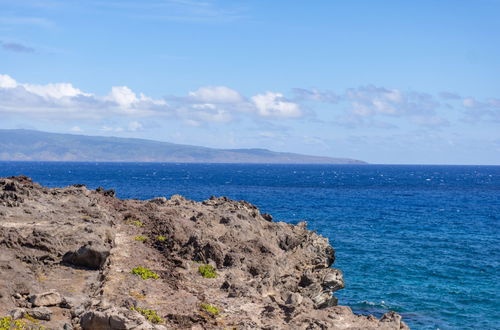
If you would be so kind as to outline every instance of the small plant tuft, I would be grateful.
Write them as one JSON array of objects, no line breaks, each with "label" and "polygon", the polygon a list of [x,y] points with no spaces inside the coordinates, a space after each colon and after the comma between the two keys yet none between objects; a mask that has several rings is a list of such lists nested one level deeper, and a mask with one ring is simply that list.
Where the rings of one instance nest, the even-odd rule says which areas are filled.
[{"label": "small plant tuft", "polygon": [[212,265],[206,264],[208,265],[205,265],[199,266],[198,270],[201,275],[205,278],[215,278],[218,276],[215,269]]},{"label": "small plant tuft", "polygon": [[219,308],[213,305],[202,303],[200,306],[203,310],[211,314],[212,315],[216,316],[220,314],[220,312]]},{"label": "small plant tuft", "polygon": [[[13,320],[10,316],[6,317],[0,318],[0,330],[29,330],[27,329],[34,330],[46,330],[46,328],[42,326],[37,324],[39,322],[27,314],[23,317],[27,320]],[[29,324],[27,321],[31,322],[33,324]]]},{"label": "small plant tuft", "polygon": [[24,316],[24,318],[31,322],[36,324],[37,322],[38,324],[38,321],[28,313],[27,312]]},{"label": "small plant tuft", "polygon": [[147,237],[140,235],[138,236],[137,236],[133,239],[136,241],[145,242],[149,239]]},{"label": "small plant tuft", "polygon": [[150,278],[157,279],[160,277],[155,273],[149,269],[141,266],[134,268],[131,270],[132,274],[139,276],[144,280],[146,280]]},{"label": "small plant tuft", "polygon": [[145,224],[142,221],[138,220],[128,220],[126,223],[130,225],[132,225],[137,227],[141,227]]},{"label": "small plant tuft", "polygon": [[156,237],[157,240],[161,242],[162,242],[166,241],[167,237],[162,235],[160,235]]},{"label": "small plant tuft", "polygon": [[148,309],[144,309],[137,307],[132,307],[131,310],[136,311],[140,313],[147,318],[148,321],[155,324],[162,323],[163,321],[163,319],[159,316],[155,310]]}]

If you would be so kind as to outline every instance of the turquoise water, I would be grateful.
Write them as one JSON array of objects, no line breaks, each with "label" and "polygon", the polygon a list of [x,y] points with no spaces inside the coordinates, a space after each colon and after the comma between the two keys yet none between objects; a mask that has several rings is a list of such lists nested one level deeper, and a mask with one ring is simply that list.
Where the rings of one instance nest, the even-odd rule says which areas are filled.
[{"label": "turquoise water", "polygon": [[344,271],[346,288],[337,293],[341,304],[350,305],[356,312],[380,315],[388,310],[394,310],[402,314],[408,324],[415,329],[500,329],[500,166],[443,166],[339,165],[225,165],[179,164],[34,163],[13,162],[0,164],[0,176],[24,174],[45,185],[58,187],[82,182],[93,188],[99,186],[116,189],[118,197],[143,199],[180,194],[196,200],[206,199],[213,195],[225,195],[231,198],[248,200],[273,215],[278,220],[294,223],[304,220],[308,221],[309,227],[328,237],[336,250],[336,266]]}]

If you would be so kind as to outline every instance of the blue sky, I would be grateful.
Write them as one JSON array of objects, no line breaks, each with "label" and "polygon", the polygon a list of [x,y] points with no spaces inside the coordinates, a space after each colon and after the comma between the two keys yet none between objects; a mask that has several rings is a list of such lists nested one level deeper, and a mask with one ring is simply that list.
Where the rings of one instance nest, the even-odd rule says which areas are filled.
[{"label": "blue sky", "polygon": [[499,0],[343,1],[234,1],[158,0],[142,1],[112,0],[66,1],[54,0],[0,0],[0,128],[28,128],[56,132],[145,138],[179,143],[228,148],[260,147],[280,151],[355,158],[374,163],[467,164],[500,164],[500,6]]}]

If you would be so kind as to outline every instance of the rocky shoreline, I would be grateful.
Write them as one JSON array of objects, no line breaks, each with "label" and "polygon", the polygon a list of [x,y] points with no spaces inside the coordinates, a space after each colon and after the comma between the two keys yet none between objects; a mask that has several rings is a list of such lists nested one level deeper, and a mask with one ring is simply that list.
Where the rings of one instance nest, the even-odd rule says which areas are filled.
[{"label": "rocky shoreline", "polygon": [[146,201],[116,199],[112,190],[90,190],[81,184],[62,188],[46,188],[32,182],[28,177],[0,178],[0,308],[1,326],[19,324],[32,329],[208,329],[408,329],[400,315],[390,311],[380,319],[370,316],[355,315],[347,306],[338,306],[333,293],[345,287],[341,271],[332,267],[336,254],[327,239],[307,229],[305,223],[294,225],[273,221],[270,215],[261,213],[256,207],[246,202],[213,197],[203,202],[194,202],[177,195],[167,199],[162,197]]}]

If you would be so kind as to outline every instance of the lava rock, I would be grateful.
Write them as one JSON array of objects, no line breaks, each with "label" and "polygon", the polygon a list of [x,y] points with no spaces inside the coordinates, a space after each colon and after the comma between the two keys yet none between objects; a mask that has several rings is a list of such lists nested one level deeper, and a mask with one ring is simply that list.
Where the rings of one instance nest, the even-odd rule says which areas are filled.
[{"label": "lava rock", "polygon": [[58,293],[54,291],[49,291],[51,292],[47,292],[39,294],[35,294],[30,297],[30,301],[35,307],[42,306],[54,306],[59,304],[62,302],[62,298],[59,293]]},{"label": "lava rock", "polygon": [[75,252],[67,252],[63,257],[63,262],[77,266],[80,266],[92,269],[99,269],[103,266],[110,254],[110,248],[102,244],[92,242],[81,247]]},{"label": "lava rock", "polygon": [[40,307],[33,309],[28,312],[29,315],[36,319],[50,321],[52,315],[52,311],[49,308],[45,307]]},{"label": "lava rock", "polygon": [[26,313],[26,310],[22,308],[17,308],[9,312],[9,314],[13,320],[15,320],[20,319],[24,317]]}]

